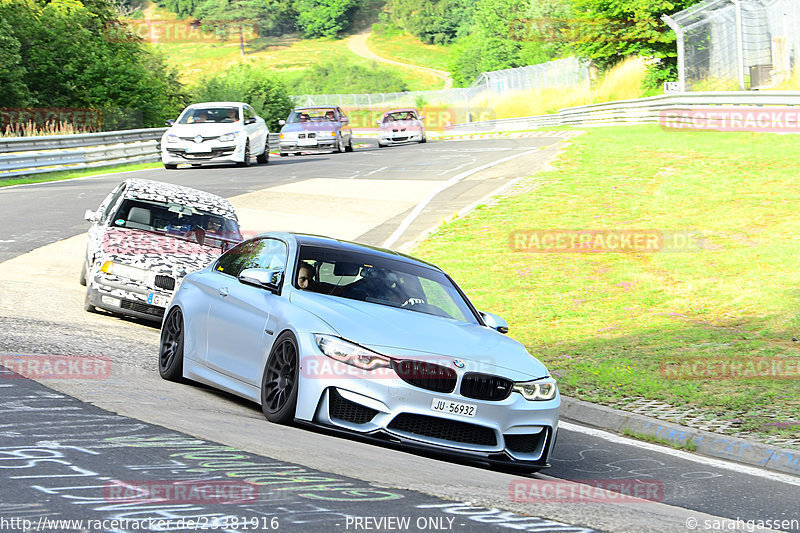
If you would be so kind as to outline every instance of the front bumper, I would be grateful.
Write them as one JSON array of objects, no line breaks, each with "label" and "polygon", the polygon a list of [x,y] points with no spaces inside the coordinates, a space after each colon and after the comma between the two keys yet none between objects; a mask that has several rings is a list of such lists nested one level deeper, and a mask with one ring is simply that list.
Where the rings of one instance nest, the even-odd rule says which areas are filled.
[{"label": "front bumper", "polygon": [[[527,468],[535,470],[547,467],[556,437],[560,396],[548,401],[531,402],[514,392],[501,401],[478,400],[460,395],[461,375],[453,393],[442,393],[424,389],[389,375],[374,379],[362,376],[346,379],[337,379],[326,373],[325,379],[314,379],[305,368],[301,388],[301,396],[314,399],[313,412],[308,413],[308,404],[298,408],[298,419],[327,427],[393,442],[406,446],[442,453],[480,462]],[[434,399],[439,399],[476,405],[475,417],[468,417],[432,411],[431,405]],[[332,361],[333,375],[347,375],[348,365]]]},{"label": "front bumper", "polygon": [[423,131],[413,130],[410,131],[384,132],[378,132],[378,139],[381,143],[388,144],[397,144],[409,142],[421,142],[424,136]]},{"label": "front bumper", "polygon": [[187,142],[171,143],[162,143],[162,148],[161,155],[163,164],[198,163],[210,162],[217,163],[239,162],[243,160],[244,156],[244,145],[225,143],[225,144],[212,141],[207,141],[199,144]]},{"label": "front bumper", "polygon": [[164,290],[133,286],[98,273],[93,276],[87,288],[87,301],[93,306],[114,313],[158,322],[162,321],[165,310],[174,292]]}]

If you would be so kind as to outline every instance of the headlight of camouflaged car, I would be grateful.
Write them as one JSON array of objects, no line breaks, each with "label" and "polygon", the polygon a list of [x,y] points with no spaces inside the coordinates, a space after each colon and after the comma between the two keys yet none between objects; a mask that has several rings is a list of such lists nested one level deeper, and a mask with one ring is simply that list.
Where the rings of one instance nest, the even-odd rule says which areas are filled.
[{"label": "headlight of camouflaged car", "polygon": [[542,401],[554,399],[557,391],[557,386],[555,380],[549,379],[515,383],[513,390],[520,393],[526,400],[533,401]]},{"label": "headlight of camouflaged car", "polygon": [[373,370],[390,366],[390,359],[386,357],[344,340],[333,336],[316,334],[315,339],[321,351],[327,356],[339,361],[364,370]]},{"label": "headlight of camouflaged car", "polygon": [[112,261],[105,261],[101,269],[101,271],[114,276],[126,278],[137,281],[145,281],[147,270],[120,263],[115,263]]},{"label": "headlight of camouflaged car", "polygon": [[166,142],[168,143],[172,143],[179,142],[179,137],[173,134],[168,134],[166,137]]},{"label": "headlight of camouflaged car", "polygon": [[219,141],[224,142],[232,141],[235,140],[236,136],[236,132],[234,132],[230,133],[224,134],[219,137]]}]

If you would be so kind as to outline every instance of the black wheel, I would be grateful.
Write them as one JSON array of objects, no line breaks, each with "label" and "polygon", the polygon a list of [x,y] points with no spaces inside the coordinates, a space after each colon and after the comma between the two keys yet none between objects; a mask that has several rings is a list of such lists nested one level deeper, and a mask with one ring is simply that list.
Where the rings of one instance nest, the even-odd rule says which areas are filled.
[{"label": "black wheel", "polygon": [[89,259],[84,259],[84,263],[80,273],[79,280],[80,285],[85,286],[87,285],[88,260]]},{"label": "black wheel", "polygon": [[237,163],[237,166],[242,167],[248,167],[250,163],[250,154],[249,139],[245,144],[243,161]]},{"label": "black wheel", "polygon": [[166,170],[173,170],[177,169],[178,164],[166,164],[165,162],[164,166]]},{"label": "black wheel", "polygon": [[344,142],[343,137],[340,133],[337,139],[335,150],[336,153],[340,153],[344,152],[346,148]]},{"label": "black wheel", "polygon": [[201,164],[197,163],[193,164],[190,165],[193,167],[201,167]]},{"label": "black wheel", "polygon": [[295,156],[299,156],[302,155],[302,152],[295,152],[294,154]]},{"label": "black wheel", "polygon": [[286,332],[277,339],[270,355],[267,360],[262,380],[261,394],[262,410],[267,420],[276,423],[285,424],[291,422],[294,418],[297,404],[298,386],[298,370],[299,366],[297,344],[294,336],[290,333]]},{"label": "black wheel", "polygon": [[351,136],[345,149],[346,152],[353,152],[352,136]]},{"label": "black wheel", "polygon": [[421,141],[420,139],[420,143],[426,143],[427,141],[426,137],[427,136],[423,135]]},{"label": "black wheel", "polygon": [[180,308],[174,307],[169,313],[162,327],[159,354],[159,373],[163,379],[171,381],[182,381],[184,340],[183,323],[183,317]]},{"label": "black wheel", "polygon": [[257,163],[260,164],[268,164],[269,162],[269,143],[268,139],[267,139],[263,153],[258,155],[256,158]]},{"label": "black wheel", "polygon": [[381,148],[383,148],[387,146],[387,145],[379,141],[378,143],[378,147]]},{"label": "black wheel", "polygon": [[96,308],[91,304],[90,294],[90,290],[87,289],[84,302],[84,310],[88,312],[96,312]]}]

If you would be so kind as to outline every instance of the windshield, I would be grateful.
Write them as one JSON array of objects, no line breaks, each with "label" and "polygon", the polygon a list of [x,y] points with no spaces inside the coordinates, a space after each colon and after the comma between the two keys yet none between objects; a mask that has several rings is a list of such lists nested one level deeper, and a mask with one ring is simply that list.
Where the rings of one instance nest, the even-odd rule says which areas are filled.
[{"label": "windshield", "polygon": [[295,287],[339,297],[420,312],[472,323],[478,323],[469,305],[447,276],[437,270],[373,255],[312,246],[303,246],[300,250],[300,261],[293,277]]},{"label": "windshield", "polygon": [[390,113],[384,116],[383,122],[386,123],[398,121],[413,120],[418,119],[415,113],[411,111],[404,111],[402,112],[398,112]]},{"label": "windshield", "polygon": [[180,118],[178,122],[180,124],[211,123],[232,123],[239,120],[239,109],[234,107],[209,107],[207,108],[193,108],[186,111]]},{"label": "windshield", "polygon": [[287,123],[314,122],[336,122],[336,115],[333,108],[314,108],[312,109],[297,109],[292,112],[287,120]]},{"label": "windshield", "polygon": [[226,250],[231,242],[240,242],[242,238],[236,221],[219,215],[205,212],[182,204],[149,202],[140,200],[125,199],[122,203],[112,219],[112,226],[143,230],[165,234],[188,240],[193,240],[202,245],[216,247]]}]

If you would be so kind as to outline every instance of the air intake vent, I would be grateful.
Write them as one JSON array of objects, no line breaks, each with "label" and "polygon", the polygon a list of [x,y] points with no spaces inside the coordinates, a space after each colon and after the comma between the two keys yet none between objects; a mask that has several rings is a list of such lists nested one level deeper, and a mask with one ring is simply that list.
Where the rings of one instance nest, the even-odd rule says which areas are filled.
[{"label": "air intake vent", "polygon": [[388,429],[406,433],[459,443],[476,445],[493,446],[497,445],[496,434],[492,429],[474,424],[424,415],[420,415],[409,413],[401,413],[388,425]]},{"label": "air intake vent", "polygon": [[444,393],[451,393],[455,388],[457,378],[457,374],[453,369],[439,365],[422,361],[412,360],[400,360],[392,362],[395,371],[401,379],[412,385],[428,390]]}]

